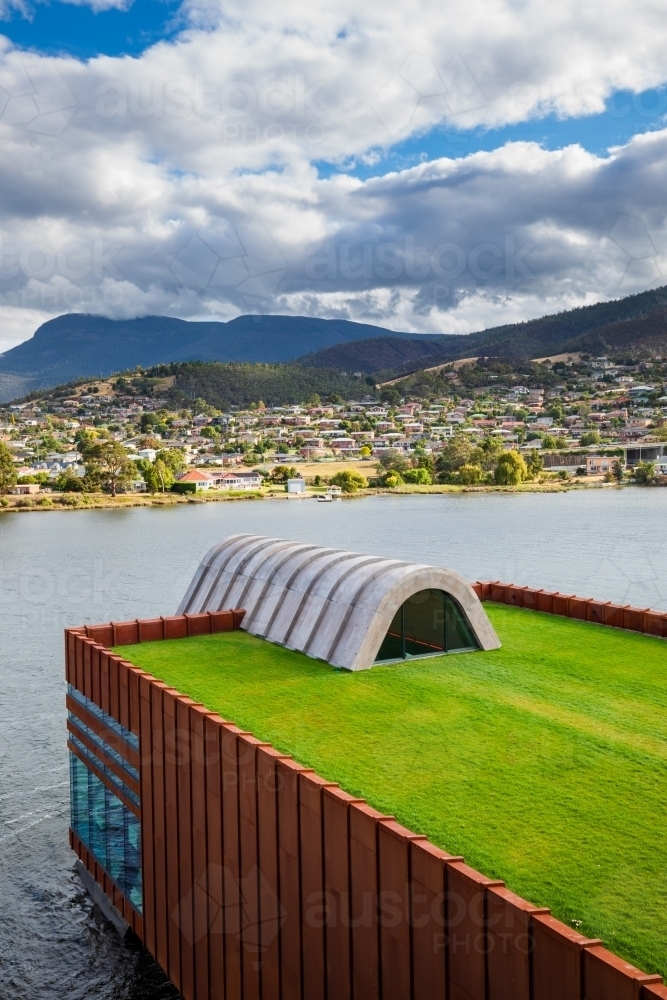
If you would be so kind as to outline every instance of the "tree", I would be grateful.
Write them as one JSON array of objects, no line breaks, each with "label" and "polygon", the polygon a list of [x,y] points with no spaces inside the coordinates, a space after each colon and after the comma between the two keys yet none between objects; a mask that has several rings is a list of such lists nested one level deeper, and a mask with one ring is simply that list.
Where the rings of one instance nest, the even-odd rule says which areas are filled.
[{"label": "tree", "polygon": [[397,450],[393,449],[389,449],[386,453],[382,454],[377,465],[377,470],[381,475],[390,471],[398,473],[400,477],[410,468],[410,464],[403,454]]},{"label": "tree", "polygon": [[371,447],[367,445],[363,445],[360,449],[360,455],[362,458],[366,458],[370,456],[372,452]]},{"label": "tree", "polygon": [[480,465],[467,463],[461,466],[458,471],[458,480],[464,485],[477,485],[481,480],[484,473]]},{"label": "tree", "polygon": [[77,476],[72,470],[66,469],[57,476],[54,484],[56,489],[61,492],[78,493],[85,492],[86,488],[86,484],[82,478]]},{"label": "tree", "polygon": [[140,469],[148,490],[152,493],[160,491],[163,493],[167,490],[171,488],[175,480],[174,471],[162,459],[156,458],[155,463],[145,462]]},{"label": "tree", "polygon": [[154,437],[150,436],[143,436],[138,442],[138,446],[139,450],[150,449],[155,450],[159,449],[160,443],[158,439]]},{"label": "tree", "polygon": [[132,478],[135,470],[127,455],[125,448],[117,441],[110,440],[95,444],[86,449],[84,456],[87,475],[93,480],[97,480],[103,488],[109,491],[115,497],[119,488],[123,488]]},{"label": "tree", "polygon": [[503,452],[500,457],[496,466],[495,475],[495,480],[498,485],[519,485],[528,475],[528,470],[525,462],[522,456],[514,450]]},{"label": "tree", "polygon": [[285,483],[288,479],[296,477],[296,468],[283,465],[279,465],[274,467],[271,473],[271,480],[275,483]]},{"label": "tree", "polygon": [[619,483],[623,482],[624,474],[624,459],[620,458],[615,460],[612,466],[612,474],[614,479]]},{"label": "tree", "polygon": [[587,446],[600,443],[601,438],[599,432],[595,430],[583,433],[580,439],[580,444],[583,446]]},{"label": "tree", "polygon": [[145,412],[141,414],[140,423],[140,429],[144,434],[150,430],[160,421],[155,413]]},{"label": "tree", "polygon": [[392,386],[387,386],[382,389],[380,393],[380,401],[391,406],[395,406],[400,404],[401,397],[400,394],[396,388]]},{"label": "tree", "polygon": [[[502,438],[498,435],[494,435],[486,437],[479,448],[473,449],[471,456],[471,461],[475,464],[479,464],[484,468],[492,469],[495,464],[504,447]],[[481,452],[479,456],[476,453]]]},{"label": "tree", "polygon": [[368,480],[360,473],[354,470],[346,470],[338,473],[332,477],[331,484],[339,486],[344,493],[352,493],[356,492],[360,489],[364,489],[368,487]]},{"label": "tree", "polygon": [[667,423],[663,423],[654,430],[654,434],[658,440],[663,441],[667,441]]},{"label": "tree", "polygon": [[467,435],[463,434],[456,434],[446,445],[437,461],[436,466],[439,478],[447,479],[448,476],[455,472],[462,466],[470,463],[471,455],[473,448]]},{"label": "tree", "polygon": [[6,494],[15,486],[17,478],[17,472],[13,460],[12,453],[4,442],[0,442],[0,494]]},{"label": "tree", "polygon": [[639,462],[632,472],[636,483],[643,485],[649,484],[653,479],[655,475],[655,466],[653,462]]},{"label": "tree", "polygon": [[79,429],[75,435],[75,442],[80,453],[85,456],[86,450],[93,446],[97,442],[98,438],[97,432],[87,428],[85,429]]},{"label": "tree", "polygon": [[544,449],[551,450],[555,449],[557,446],[557,441],[555,437],[546,433],[542,438],[542,445]]},{"label": "tree", "polygon": [[184,452],[179,448],[161,449],[156,455],[156,461],[161,460],[170,470],[175,478],[185,470],[186,466]]},{"label": "tree", "polygon": [[531,450],[528,457],[527,466],[528,472],[531,477],[537,476],[543,469],[544,465],[542,457],[537,450]]}]

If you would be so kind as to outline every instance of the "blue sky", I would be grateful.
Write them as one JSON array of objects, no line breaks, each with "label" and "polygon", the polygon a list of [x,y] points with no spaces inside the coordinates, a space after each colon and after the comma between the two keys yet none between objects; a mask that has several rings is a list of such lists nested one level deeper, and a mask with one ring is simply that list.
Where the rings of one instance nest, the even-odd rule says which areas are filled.
[{"label": "blue sky", "polygon": [[10,10],[6,19],[0,21],[0,34],[5,34],[16,46],[49,54],[68,54],[80,59],[88,59],[100,54],[112,56],[130,54],[136,56],[160,39],[174,37],[183,23],[178,18],[179,0],[135,0],[127,10],[112,9],[95,12],[88,6],[63,3],[56,1],[31,3],[28,17],[16,9]]},{"label": "blue sky", "polygon": [[600,156],[605,156],[610,148],[626,144],[634,135],[663,128],[667,114],[667,88],[643,91],[636,95],[626,90],[616,92],[606,101],[606,110],[602,113],[577,117],[561,118],[554,115],[536,118],[494,129],[479,128],[467,131],[437,127],[386,149],[377,148],[370,164],[355,158],[341,164],[322,161],[316,163],[321,177],[329,177],[337,173],[345,173],[363,179],[412,167],[419,163],[443,157],[456,158],[480,151],[491,151],[509,142],[526,141],[536,142],[546,149],[555,150],[574,144]]}]

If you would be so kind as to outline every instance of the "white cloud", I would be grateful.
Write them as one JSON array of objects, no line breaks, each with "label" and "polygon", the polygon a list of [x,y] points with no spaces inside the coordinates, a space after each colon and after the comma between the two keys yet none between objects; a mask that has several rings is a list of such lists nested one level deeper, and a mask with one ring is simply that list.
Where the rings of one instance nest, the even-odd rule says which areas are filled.
[{"label": "white cloud", "polygon": [[[100,57],[87,62],[17,53],[4,40],[0,54],[0,303],[7,316],[47,316],[75,309],[125,316],[155,312],[193,317],[228,316],[251,309],[343,315],[403,329],[462,331],[666,282],[665,177],[667,134],[657,130],[600,159],[575,146],[552,153],[523,142],[456,160],[439,160],[363,182],[345,175],[322,181],[311,163],[316,159],[374,161],[377,149],[441,123],[450,128],[506,124],[551,111],[563,115],[599,112],[613,89],[639,91],[665,82],[667,29],[661,6],[652,0],[546,4],[538,0],[473,0],[405,5],[307,2],[206,4],[194,1],[187,6],[191,26],[174,43],[160,43],[137,58]],[[12,319],[4,338],[22,338],[23,327]],[[648,121],[657,126],[665,109],[658,106]]]},{"label": "white cloud", "polygon": [[0,355],[6,351],[32,336],[35,330],[46,318],[43,312],[26,308],[17,308],[5,307],[1,309],[0,330]]}]

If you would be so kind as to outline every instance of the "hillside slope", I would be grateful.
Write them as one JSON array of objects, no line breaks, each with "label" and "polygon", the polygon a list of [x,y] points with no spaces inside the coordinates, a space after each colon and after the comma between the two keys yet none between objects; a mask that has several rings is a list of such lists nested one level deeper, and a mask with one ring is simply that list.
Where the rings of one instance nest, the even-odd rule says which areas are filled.
[{"label": "hillside slope", "polygon": [[420,362],[436,363],[447,349],[448,336],[429,335],[427,338],[414,335],[413,339],[394,337],[378,337],[335,345],[297,359],[293,363],[306,367],[335,368],[353,372],[357,371],[369,375],[381,369],[394,369],[405,364]]},{"label": "hillside slope", "polygon": [[[38,388],[53,386],[84,375],[105,375],[130,368],[180,361],[197,360],[279,363],[346,341],[364,339],[391,332],[378,327],[341,320],[327,320],[305,317],[273,316],[241,316],[229,322],[192,322],[166,317],[147,317],[131,320],[114,320],[82,314],[68,314],[44,323],[30,339],[0,356],[0,401],[6,401]],[[398,333],[391,336],[410,338],[414,335]]]}]

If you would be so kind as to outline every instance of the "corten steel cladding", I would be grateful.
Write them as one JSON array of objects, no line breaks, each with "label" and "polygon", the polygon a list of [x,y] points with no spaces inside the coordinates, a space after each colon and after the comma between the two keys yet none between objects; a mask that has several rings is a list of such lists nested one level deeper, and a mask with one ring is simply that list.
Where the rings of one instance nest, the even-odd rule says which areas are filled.
[{"label": "corten steel cladding", "polygon": [[498,582],[478,582],[471,584],[472,588],[481,601],[491,601],[556,615],[656,636],[667,639],[667,613],[645,608],[639,608],[570,595]]},{"label": "corten steel cladding", "polygon": [[277,760],[276,769],[278,784],[278,853],[281,914],[280,953],[281,987],[283,1000],[297,1000],[301,996],[302,954],[299,883],[300,857],[300,777],[307,771],[290,758],[283,757]]},{"label": "corten steel cladding", "polygon": [[323,806],[322,789],[337,787],[312,773],[304,771],[299,774],[299,808],[301,899],[301,938],[303,961],[303,977],[304,995],[315,1000],[324,1000],[326,995],[325,984],[325,920],[326,912],[324,888],[323,821]]},{"label": "corten steel cladding", "polygon": [[[67,681],[140,737],[140,751],[123,747],[116,734],[68,695],[68,708],[140,769],[143,896],[143,916],[138,913],[72,830],[69,842],[85,866],[187,1000],[667,1000],[660,977],[643,973],[513,893],[366,804],[104,648],[100,641],[118,634],[153,641],[194,628],[181,616],[66,631]],[[623,608],[641,616],[642,630],[663,634],[663,613]],[[219,612],[207,621],[212,631],[238,627],[242,613]],[[568,597],[570,615],[582,618],[592,605],[605,610],[609,604]],[[504,585],[507,600],[530,601],[529,589]],[[476,585],[491,597],[493,584]],[[639,617],[628,617],[626,627],[639,624]]]},{"label": "corten steel cladding", "polygon": [[380,942],[382,995],[389,1000],[411,1000],[411,928],[412,924],[410,878],[410,850],[412,842],[427,840],[412,833],[393,820],[386,820],[378,823],[378,845],[380,905]]}]

